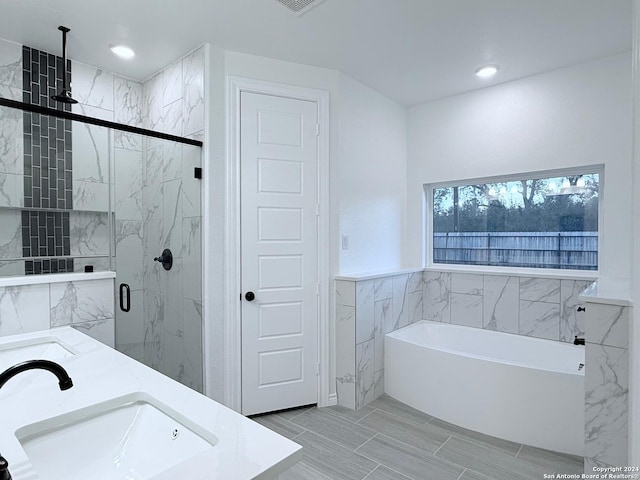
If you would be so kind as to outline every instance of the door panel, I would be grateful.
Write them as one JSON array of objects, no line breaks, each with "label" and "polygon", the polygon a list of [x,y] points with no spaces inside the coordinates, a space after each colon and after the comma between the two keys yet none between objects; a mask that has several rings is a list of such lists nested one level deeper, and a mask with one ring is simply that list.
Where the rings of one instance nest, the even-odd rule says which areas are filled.
[{"label": "door panel", "polygon": [[317,402],[318,388],[316,369],[317,362],[318,282],[318,208],[317,103],[243,92],[241,96],[241,246],[242,292],[254,291],[256,300],[248,301],[242,296],[242,412],[247,415],[283,409]]}]

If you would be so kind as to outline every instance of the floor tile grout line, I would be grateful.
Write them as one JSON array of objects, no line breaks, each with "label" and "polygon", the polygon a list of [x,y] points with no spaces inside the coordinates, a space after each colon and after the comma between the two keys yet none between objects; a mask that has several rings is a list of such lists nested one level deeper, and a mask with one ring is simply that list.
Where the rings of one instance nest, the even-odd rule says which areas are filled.
[{"label": "floor tile grout line", "polygon": [[458,477],[457,480],[460,480],[468,469],[468,468],[465,467],[464,469]]},{"label": "floor tile grout line", "polygon": [[382,464],[380,464],[378,463],[370,472],[366,474],[366,476],[361,480],[365,480],[371,476]]},{"label": "floor tile grout line", "polygon": [[518,455],[520,454],[524,446],[524,444],[521,444],[519,449],[518,450],[515,455],[515,458],[519,459]]},{"label": "floor tile grout line", "polygon": [[380,433],[369,428],[369,430],[374,431],[374,435],[367,439],[366,441],[352,449],[349,447],[344,445],[321,433],[317,431],[312,429],[306,428],[305,432],[302,432],[296,436],[299,436],[305,433],[311,433],[322,438],[322,439],[326,440],[335,445],[341,449],[353,453],[357,453],[360,455],[356,450],[374,438],[374,437]]},{"label": "floor tile grout line", "polygon": [[433,451],[433,455],[436,456],[437,454],[442,448],[453,436],[454,435],[449,435],[449,436],[438,448],[434,453]]},{"label": "floor tile grout line", "polygon": [[385,414],[411,423],[418,426],[424,426],[428,424],[434,417],[430,416],[429,420],[423,423],[417,422],[408,418],[404,416],[398,415],[382,408],[374,407],[372,408],[375,408],[374,412],[370,412],[367,416],[371,415],[373,413],[377,410]]},{"label": "floor tile grout line", "polygon": [[393,472],[408,478],[411,479],[413,479],[413,477],[398,471],[396,469],[392,468],[387,465],[383,464],[380,464],[389,470],[393,471]]}]

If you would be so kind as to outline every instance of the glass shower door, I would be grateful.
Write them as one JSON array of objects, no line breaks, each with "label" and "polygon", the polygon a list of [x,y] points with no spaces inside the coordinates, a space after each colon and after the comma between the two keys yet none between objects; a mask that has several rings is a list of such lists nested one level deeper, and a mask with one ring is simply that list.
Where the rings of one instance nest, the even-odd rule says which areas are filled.
[{"label": "glass shower door", "polygon": [[[117,133],[113,155],[114,181],[113,198],[115,245],[116,295],[124,297],[116,299],[116,348],[130,356],[198,391],[203,391],[202,312],[201,179],[196,178],[195,169],[201,167],[202,148],[138,135]],[[167,249],[171,251],[172,261],[171,267],[156,260]]]}]

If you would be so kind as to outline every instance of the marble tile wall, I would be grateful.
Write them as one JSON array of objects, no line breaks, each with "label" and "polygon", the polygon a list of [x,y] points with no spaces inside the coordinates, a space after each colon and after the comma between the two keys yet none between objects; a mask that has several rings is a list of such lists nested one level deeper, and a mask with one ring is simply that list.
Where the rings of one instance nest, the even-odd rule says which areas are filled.
[{"label": "marble tile wall", "polygon": [[422,294],[423,286],[422,272],[409,273],[359,281],[336,280],[336,388],[339,404],[352,409],[359,409],[384,393],[384,335],[412,323],[422,320],[423,312]]},{"label": "marble tile wall", "polygon": [[[202,166],[200,148],[154,139],[144,138],[143,143],[142,175],[140,185],[131,190],[141,192],[138,197],[126,201],[129,206],[140,205],[131,221],[141,221],[144,232],[142,245],[143,329],[144,343],[142,357],[144,362],[171,377],[199,391],[203,389],[202,330],[202,304],[201,181],[194,178],[194,168]],[[204,49],[200,48],[166,68],[143,84],[141,120],[144,127],[176,135],[198,138],[203,138],[204,122]],[[166,248],[171,249],[174,259],[173,268],[166,272],[159,263],[152,260]],[[136,229],[132,224],[127,224],[129,231]]]},{"label": "marble tile wall", "polygon": [[424,319],[474,327],[565,342],[573,342],[575,336],[583,337],[585,332],[585,314],[575,311],[580,304],[577,296],[593,282],[584,280],[573,280],[493,275],[472,274],[432,271],[424,271]]},{"label": "marble tile wall", "polygon": [[628,344],[630,307],[592,303],[586,303],[587,322],[585,360],[585,473],[594,473],[593,467],[627,467],[628,429],[629,361]]},{"label": "marble tile wall", "polygon": [[100,279],[18,286],[0,287],[0,336],[32,332],[49,328],[69,325],[110,346],[114,347],[114,279]]}]

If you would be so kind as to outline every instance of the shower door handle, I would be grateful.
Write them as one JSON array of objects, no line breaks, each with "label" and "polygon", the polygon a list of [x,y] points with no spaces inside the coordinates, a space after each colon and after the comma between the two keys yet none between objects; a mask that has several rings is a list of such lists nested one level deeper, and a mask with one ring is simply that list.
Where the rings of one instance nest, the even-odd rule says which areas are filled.
[{"label": "shower door handle", "polygon": [[[131,301],[130,297],[131,293],[130,288],[128,284],[122,283],[119,288],[119,299],[120,309],[124,312],[130,312]],[[125,296],[126,298],[126,305],[125,302]]]}]

